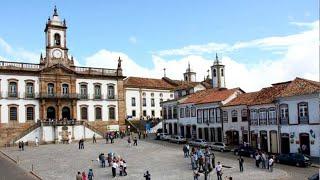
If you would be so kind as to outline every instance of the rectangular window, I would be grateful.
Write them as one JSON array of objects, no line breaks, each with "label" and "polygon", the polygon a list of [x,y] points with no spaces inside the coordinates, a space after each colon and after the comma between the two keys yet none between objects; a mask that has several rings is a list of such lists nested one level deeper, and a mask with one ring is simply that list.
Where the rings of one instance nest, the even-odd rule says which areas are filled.
[{"label": "rectangular window", "polygon": [[168,119],[172,119],[172,107],[168,107]]},{"label": "rectangular window", "polygon": [[134,108],[136,105],[136,101],[135,97],[132,97],[131,100],[131,104]]},{"label": "rectangular window", "polygon": [[108,99],[115,99],[115,90],[114,85],[108,85],[107,89],[108,87],[107,95]]},{"label": "rectangular window", "polygon": [[10,107],[9,112],[9,116],[10,120],[15,121],[17,121],[18,120],[17,115],[17,107]]},{"label": "rectangular window", "polygon": [[223,121],[224,123],[228,123],[228,112],[227,111],[223,111]]},{"label": "rectangular window", "polygon": [[216,109],[212,108],[210,109],[209,110],[209,121],[210,123],[214,123],[214,116],[215,118],[214,110]]},{"label": "rectangular window", "polygon": [[173,109],[173,118],[176,119],[177,119],[177,109],[176,105]]},{"label": "rectangular window", "polygon": [[306,124],[310,123],[307,121],[309,121],[308,116],[309,112],[308,114],[308,104],[304,102],[300,103],[298,105],[298,111],[299,123],[302,124]]},{"label": "rectangular window", "polygon": [[26,111],[28,112],[26,112],[27,120],[34,120],[34,108],[32,107],[27,107]]},{"label": "rectangular window", "polygon": [[132,117],[136,117],[136,111],[134,110],[132,110]]},{"label": "rectangular window", "polygon": [[167,119],[167,108],[163,108],[163,112],[162,110],[163,114],[163,119]]},{"label": "rectangular window", "polygon": [[87,85],[83,84],[81,85],[80,86],[80,98],[83,99],[87,99],[88,97]]},{"label": "rectangular window", "polygon": [[146,117],[147,115],[147,114],[146,110],[143,110],[143,116]]},{"label": "rectangular window", "polygon": [[200,109],[198,109],[197,112],[197,123],[202,123],[202,119],[203,111]]},{"label": "rectangular window", "polygon": [[221,112],[220,108],[216,108],[216,122],[219,123],[221,122]]},{"label": "rectangular window", "polygon": [[154,107],[155,105],[155,103],[154,98],[151,98],[151,107]]},{"label": "rectangular window", "polygon": [[268,113],[268,124],[271,125],[276,125],[277,124],[276,121],[276,112],[275,108],[269,108]]},{"label": "rectangular window", "polygon": [[242,121],[248,121],[248,117],[247,119],[248,114],[247,109],[243,109],[241,112]]},{"label": "rectangular window", "polygon": [[189,107],[186,107],[185,110],[185,117],[190,117],[190,111]]},{"label": "rectangular window", "polygon": [[266,125],[267,123],[267,116],[266,109],[259,109],[259,125]]},{"label": "rectangular window", "polygon": [[146,98],[143,98],[143,106],[146,107]]},{"label": "rectangular window", "polygon": [[155,111],[153,110],[152,109],[151,114],[154,118],[155,114]]},{"label": "rectangular window", "polygon": [[185,113],[184,112],[184,108],[180,108],[180,118],[184,118]]},{"label": "rectangular window", "polygon": [[208,114],[209,110],[208,109],[204,109],[203,112],[203,123],[208,123]]},{"label": "rectangular window", "polygon": [[238,120],[238,114],[237,110],[232,110],[231,113],[232,118],[232,122],[237,122]]},{"label": "rectangular window", "polygon": [[101,86],[99,85],[95,85],[94,88],[94,94],[95,92],[94,96],[95,94],[95,99],[101,99]]},{"label": "rectangular window", "polygon": [[192,117],[196,117],[196,109],[197,108],[193,107],[191,109],[191,115]]}]

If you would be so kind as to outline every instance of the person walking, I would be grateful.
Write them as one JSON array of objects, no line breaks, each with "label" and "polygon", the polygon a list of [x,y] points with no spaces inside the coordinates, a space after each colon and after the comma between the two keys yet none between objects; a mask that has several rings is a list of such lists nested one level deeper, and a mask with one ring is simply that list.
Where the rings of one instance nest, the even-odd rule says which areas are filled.
[{"label": "person walking", "polygon": [[96,143],[96,137],[94,133],[93,136],[93,144]]},{"label": "person walking", "polygon": [[244,160],[240,155],[238,159],[239,163],[240,172],[243,172],[243,166]]},{"label": "person walking", "polygon": [[222,170],[222,164],[221,166],[220,162],[218,162],[216,167],[215,168],[217,175],[217,180],[222,180],[222,173],[223,175]]},{"label": "person walking", "polygon": [[21,146],[23,152],[24,150],[24,143],[25,142],[21,141]]},{"label": "person walking", "polygon": [[82,180],[87,180],[87,177],[85,172],[83,170],[82,175]]},{"label": "person walking", "polygon": [[134,142],[133,146],[137,146],[137,137],[134,137]]},{"label": "person walking", "polygon": [[255,157],[256,167],[259,168],[261,157],[259,153],[256,153]]},{"label": "person walking", "polygon": [[271,156],[268,163],[269,163],[269,171],[272,172],[273,172],[273,166],[274,162],[273,164],[274,161],[272,156]]},{"label": "person walking", "polygon": [[151,173],[150,175],[149,171],[146,171],[145,175],[144,173],[145,180],[151,180]]},{"label": "person walking", "polygon": [[21,141],[18,142],[19,150],[20,152],[22,149]]},{"label": "person walking", "polygon": [[39,140],[37,136],[35,139],[35,144],[37,148],[39,145]]},{"label": "person walking", "polygon": [[198,171],[194,170],[193,172],[194,180],[199,180],[200,173]]},{"label": "person walking", "polygon": [[126,162],[127,161],[123,160],[123,175],[126,176],[127,176],[127,170],[126,172],[127,166]]},{"label": "person walking", "polygon": [[81,145],[80,143],[81,147],[80,145],[81,148],[79,149],[84,149],[84,139],[81,139]]},{"label": "person walking", "polygon": [[185,145],[183,146],[184,158],[187,158],[187,147],[186,146],[188,145]]},{"label": "person walking", "polygon": [[94,174],[92,169],[89,169],[88,176],[88,180],[93,180]]},{"label": "person walking", "polygon": [[82,139],[80,139],[78,143],[78,149],[81,149],[81,143]]},{"label": "person walking", "polygon": [[80,172],[78,172],[76,176],[76,180],[82,180],[82,177]]},{"label": "person walking", "polygon": [[113,160],[112,167],[112,175],[114,179],[116,176],[116,170],[118,167],[118,165],[115,160]]},{"label": "person walking", "polygon": [[127,142],[128,140],[128,146],[131,147],[132,147],[131,137],[129,135]]},{"label": "person walking", "polygon": [[106,132],[105,136],[106,144],[108,144],[109,138],[109,136],[107,132]]},{"label": "person walking", "polygon": [[101,164],[102,168],[105,168],[105,156],[103,152],[101,155]]},{"label": "person walking", "polygon": [[265,169],[266,168],[266,164],[267,160],[265,152],[262,152],[261,158],[262,164],[262,168]]}]

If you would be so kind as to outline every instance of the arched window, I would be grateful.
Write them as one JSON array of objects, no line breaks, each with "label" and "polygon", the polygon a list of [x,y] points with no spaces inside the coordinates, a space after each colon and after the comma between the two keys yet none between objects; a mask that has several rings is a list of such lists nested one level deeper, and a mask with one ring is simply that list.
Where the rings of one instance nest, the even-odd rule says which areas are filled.
[{"label": "arched window", "polygon": [[87,107],[81,107],[81,111],[80,109],[81,113],[81,120],[88,120],[88,118]]},{"label": "arched window", "polygon": [[154,93],[151,93],[151,97],[154,97]]},{"label": "arched window", "polygon": [[115,90],[114,85],[108,85],[108,99],[114,99],[115,97]]},{"label": "arched window", "polygon": [[59,34],[57,33],[55,34],[54,35],[54,45],[59,46],[60,46],[61,42],[61,38]]},{"label": "arched window", "polygon": [[80,87],[80,98],[83,99],[87,99],[88,98],[88,94],[87,85],[85,84],[81,84]]},{"label": "arched window", "polygon": [[221,76],[224,76],[224,69],[221,69]]},{"label": "arched window", "polygon": [[102,120],[102,112],[101,107],[96,107],[95,110],[95,119],[98,120]]},{"label": "arched window", "polygon": [[213,69],[213,77],[216,77],[216,69]]},{"label": "arched window", "polygon": [[109,107],[109,119],[115,120],[113,119],[115,119],[115,108],[113,107]]},{"label": "arched window", "polygon": [[67,84],[63,84],[62,87],[62,94],[65,95],[69,94],[69,85]]},{"label": "arched window", "polygon": [[158,94],[161,96],[159,97],[163,97],[163,93]]},{"label": "arched window", "polygon": [[17,97],[18,96],[17,89],[17,82],[9,82],[9,88],[8,92],[9,90],[8,96],[11,97]]},{"label": "arched window", "polygon": [[27,107],[26,110],[26,116],[27,120],[34,120],[34,107]]},{"label": "arched window", "polygon": [[54,84],[53,83],[49,83],[48,86],[48,95],[53,95],[54,93]]},{"label": "arched window", "polygon": [[26,97],[29,98],[33,98],[34,90],[34,86],[32,82],[28,82],[27,84],[26,82]]},{"label": "arched window", "polygon": [[94,84],[94,93],[95,99],[101,99],[101,85],[100,84],[96,84],[95,86]]},{"label": "arched window", "polygon": [[12,121],[17,121],[18,120],[18,116],[17,107],[9,107],[9,120]]},{"label": "arched window", "polygon": [[232,122],[237,122],[238,120],[238,114],[237,110],[232,110],[231,114],[232,118]]}]

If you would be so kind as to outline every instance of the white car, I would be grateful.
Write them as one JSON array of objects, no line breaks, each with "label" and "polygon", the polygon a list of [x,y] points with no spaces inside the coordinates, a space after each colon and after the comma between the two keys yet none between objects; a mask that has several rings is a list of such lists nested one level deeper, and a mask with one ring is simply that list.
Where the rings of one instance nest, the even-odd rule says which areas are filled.
[{"label": "white car", "polygon": [[211,144],[210,147],[212,150],[221,151],[222,152],[226,151],[230,151],[230,148],[223,143],[221,142],[215,142]]},{"label": "white car", "polygon": [[189,143],[191,146],[202,147],[203,148],[208,147],[208,142],[207,144],[206,140],[202,139],[196,139],[192,141],[189,141]]},{"label": "white car", "polygon": [[168,141],[171,137],[172,136],[166,133],[164,133],[160,135],[160,139],[164,141]]},{"label": "white car", "polygon": [[174,136],[169,139],[169,142],[172,142],[180,144],[181,143],[186,143],[186,138],[185,138],[181,136],[177,135],[178,136]]}]

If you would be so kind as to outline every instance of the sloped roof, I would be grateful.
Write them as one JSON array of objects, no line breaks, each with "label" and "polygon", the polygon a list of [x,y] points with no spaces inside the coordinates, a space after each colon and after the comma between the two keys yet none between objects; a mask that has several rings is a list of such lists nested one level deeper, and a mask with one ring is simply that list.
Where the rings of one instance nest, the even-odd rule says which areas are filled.
[{"label": "sloped roof", "polygon": [[215,88],[211,88],[211,89],[202,90],[188,96],[187,98],[182,104],[194,103],[195,104],[203,104],[217,102],[224,101],[234,93],[239,90],[242,91],[240,88],[228,89],[224,88],[220,89]]},{"label": "sloped roof", "polygon": [[145,78],[137,77],[129,77],[124,80],[124,86],[127,87],[138,88],[155,89],[172,90],[174,89],[174,86],[166,81],[162,79]]},{"label": "sloped roof", "polygon": [[285,90],[284,90],[277,96],[280,97],[285,97],[294,96],[303,95],[307,94],[320,93],[320,82],[309,80],[297,77],[287,86]]},{"label": "sloped roof", "polygon": [[251,92],[247,93],[244,93],[239,95],[235,98],[226,104],[225,106],[231,106],[244,105],[248,105],[253,103],[255,99],[255,98],[258,94],[258,92]]}]

